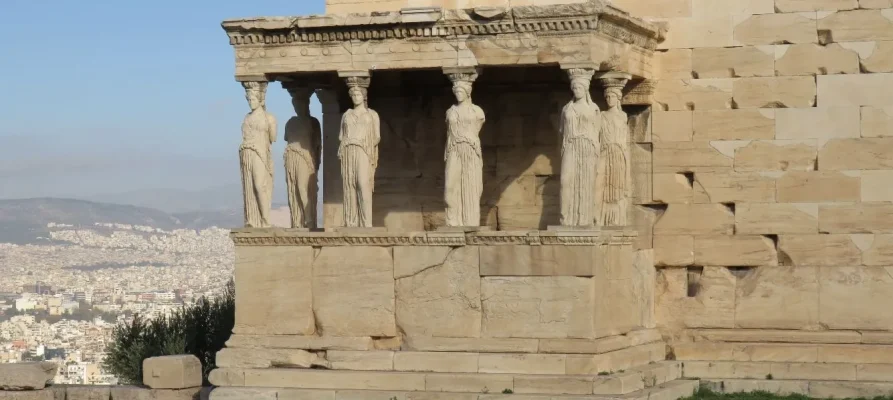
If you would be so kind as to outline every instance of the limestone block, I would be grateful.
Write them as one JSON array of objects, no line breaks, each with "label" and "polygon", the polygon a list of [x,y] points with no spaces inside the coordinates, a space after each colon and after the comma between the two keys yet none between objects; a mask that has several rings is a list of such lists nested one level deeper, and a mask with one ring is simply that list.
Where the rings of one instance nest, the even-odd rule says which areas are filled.
[{"label": "limestone block", "polygon": [[732,19],[731,15],[715,15],[691,17],[669,18],[665,21],[667,29],[666,39],[657,46],[661,49],[686,49],[708,47],[728,47],[734,44],[733,38]]},{"label": "limestone block", "polygon": [[877,138],[839,139],[830,140],[819,152],[818,160],[820,169],[825,170],[880,170],[893,168],[893,137]]},{"label": "limestone block", "polygon": [[852,10],[860,7],[857,0],[777,0],[775,6],[778,12],[788,13],[791,12],[816,11],[827,11]]},{"label": "limestone block", "polygon": [[[279,393],[284,391],[284,389],[256,388],[245,388],[223,387],[218,387],[213,390],[210,395],[210,400],[277,400]],[[314,397],[302,393],[302,395],[308,397],[306,400],[334,400],[334,392],[328,397],[321,395]],[[283,395],[283,398],[287,398],[287,395]],[[295,400],[300,399],[298,396]]]},{"label": "limestone block", "polygon": [[776,14],[768,14],[745,16],[743,20],[737,22],[734,28],[734,42],[746,45],[764,45],[790,43],[817,43],[818,39],[816,31],[815,13],[780,13]]},{"label": "limestone block", "polygon": [[401,332],[409,336],[462,337],[480,337],[481,327],[480,255],[477,247],[469,246],[452,249],[443,262],[420,271],[416,274],[397,280],[396,287],[397,312],[396,320]]},{"label": "limestone block", "polygon": [[[207,399],[211,390],[210,386],[205,388],[196,388],[173,390],[162,389],[158,390],[153,389],[149,392],[154,400],[186,400]],[[111,400],[117,400],[113,396]]]},{"label": "limestone block", "polygon": [[893,41],[879,41],[865,43],[866,49],[871,52],[862,57],[861,65],[864,72],[878,73],[885,72],[893,72]]},{"label": "limestone block", "polygon": [[693,297],[689,297],[688,272],[686,268],[666,268],[660,269],[658,274],[655,298],[655,306],[657,321],[662,326],[674,326],[690,328],[734,328],[735,295],[736,277],[730,273],[727,268],[717,267],[705,267],[695,288]]},{"label": "limestone block", "polygon": [[234,348],[265,349],[293,349],[316,350],[370,350],[374,349],[374,342],[372,338],[366,337],[298,336],[274,335],[244,335],[234,334],[226,343],[227,347]]},{"label": "limestone block", "polygon": [[789,380],[855,380],[855,364],[833,364],[811,363],[775,363],[771,364],[771,373],[774,379]]},{"label": "limestone block", "polygon": [[390,249],[381,247],[352,246],[348,248],[330,247],[322,248],[313,263],[313,310],[321,333],[328,336],[357,337],[365,336],[386,337],[396,336],[395,311],[395,287],[393,267],[394,263]]},{"label": "limestone block", "polygon": [[434,246],[397,246],[393,248],[394,254],[394,275],[395,279],[410,277],[424,270],[444,264],[452,249],[448,247]]},{"label": "limestone block", "polygon": [[666,79],[659,81],[655,89],[654,99],[658,107],[664,111],[730,109],[732,103],[733,79]]},{"label": "limestone block", "polygon": [[209,373],[208,379],[211,384],[218,387],[238,387],[245,386],[245,380],[244,369],[216,368]]},{"label": "limestone block", "polygon": [[817,268],[803,267],[762,267],[751,271],[747,276],[739,280],[736,287],[735,322],[736,327],[752,329],[812,329],[818,326],[819,312],[819,288]]},{"label": "limestone block", "polygon": [[810,382],[808,395],[812,398],[873,398],[887,396],[893,391],[893,383],[885,382],[856,382],[834,381],[820,381]]},{"label": "limestone block", "polygon": [[768,109],[745,109],[737,110],[695,111],[693,115],[693,141],[733,140],[776,139],[775,131],[776,127],[775,118],[776,110]]},{"label": "limestone block", "polygon": [[633,0],[613,0],[612,4],[638,17],[667,18],[684,17],[688,17],[692,15],[692,0],[675,0],[655,2],[645,2]]},{"label": "limestone block", "polygon": [[776,111],[776,139],[819,139],[823,141],[836,138],[860,138],[860,111],[859,107],[850,106],[850,107],[816,108],[796,108],[780,109]]},{"label": "limestone block", "polygon": [[859,58],[858,53],[835,43],[824,46],[814,43],[805,43],[790,45],[775,45],[775,73],[780,76],[801,75],[855,74],[860,73]]},{"label": "limestone block", "polygon": [[869,106],[882,107],[893,106],[893,99],[889,95],[893,90],[893,73],[878,73],[874,74],[838,75],[825,75],[817,77],[817,90],[818,96],[817,103],[824,107],[847,106]]},{"label": "limestone block", "polygon": [[[632,202],[635,204],[648,204],[653,203],[653,185],[651,177],[653,176],[653,147],[651,143],[632,143],[630,149],[632,184]],[[550,181],[554,183],[552,186],[554,195],[553,197],[555,205],[560,205],[560,177],[549,177]]]},{"label": "limestone block", "polygon": [[[112,400],[156,400],[153,391],[154,390],[143,387],[133,386],[114,386],[110,388],[110,395]],[[64,394],[60,395],[60,400],[64,398]],[[196,390],[194,389],[186,389],[189,390]],[[167,391],[174,391],[172,390],[164,390]],[[64,389],[62,389],[63,393]]]},{"label": "limestone block", "polygon": [[[670,49],[663,51],[655,52],[654,56],[656,61],[656,65],[660,65],[659,74],[660,79],[689,79],[693,78],[692,73],[692,49]],[[636,2],[640,5],[645,3]]]},{"label": "limestone block", "polygon": [[537,353],[538,341],[534,339],[502,338],[443,338],[421,337],[407,337],[403,350],[410,351],[453,352],[509,353]]},{"label": "limestone block", "polygon": [[719,235],[712,235],[708,236],[695,236],[694,243],[694,260],[696,265],[709,266],[775,266],[779,264],[774,242],[770,239],[764,236],[755,235],[751,236],[745,235],[735,235],[731,236]]},{"label": "limestone block", "polygon": [[664,212],[663,206],[650,207],[648,206],[634,206],[632,209],[633,226],[637,229],[638,235],[633,243],[634,249],[649,249],[653,248],[653,228],[657,220]]},{"label": "limestone block", "polygon": [[806,76],[793,76],[781,77],[757,77],[736,79],[733,84],[733,95],[734,101],[738,108],[778,108],[813,107],[816,103],[816,84],[814,78]]},{"label": "limestone block", "polygon": [[198,387],[202,385],[202,365],[199,359],[193,355],[182,355],[178,356],[171,356],[153,357],[143,360],[143,384],[154,389],[180,389]]},{"label": "limestone block", "polygon": [[819,205],[819,231],[826,233],[893,233],[893,221],[889,217],[893,211],[893,204],[883,203],[863,203],[859,204]]},{"label": "limestone block", "polygon": [[893,313],[889,313],[889,305],[885,302],[877,299],[886,299],[893,295],[893,267],[821,267],[820,272],[820,286],[819,290],[820,300],[820,322],[832,329],[883,330],[890,330],[893,325]]},{"label": "limestone block", "polygon": [[592,393],[594,377],[581,376],[520,376],[515,378],[514,383],[514,393],[521,394],[563,394],[572,395],[574,394],[587,395]]},{"label": "limestone block", "polygon": [[625,348],[630,347],[632,342],[628,336],[624,335],[618,335],[594,340],[584,339],[541,339],[539,342],[540,346],[539,353],[573,354],[600,354],[618,350]]},{"label": "limestone block", "polygon": [[888,184],[893,181],[893,171],[887,170],[883,171],[862,171],[861,176],[862,183],[861,194],[861,200],[864,202],[874,202],[893,201],[893,186]]},{"label": "limestone block", "polygon": [[740,234],[818,234],[818,204],[797,204],[743,203],[736,205],[735,217],[736,221],[735,233]]},{"label": "limestone block", "polygon": [[47,389],[48,390],[26,391],[0,391],[0,399],[7,400],[47,400],[64,399],[64,390],[61,391],[61,395],[55,396],[53,390]]},{"label": "limestone block", "polygon": [[[568,355],[566,365],[568,375],[592,375],[628,369],[640,366],[665,359],[666,346],[662,343],[656,343],[624,349],[610,353],[595,355]],[[605,391],[609,388],[600,388],[601,391]]]},{"label": "limestone block", "polygon": [[774,55],[775,49],[771,46],[750,46],[746,47],[712,48],[697,48],[692,50],[692,76],[696,78],[729,78],[763,76],[775,76],[774,64],[775,60]]},{"label": "limestone block", "polygon": [[811,171],[815,168],[817,157],[817,140],[771,140],[751,141],[736,149],[734,163],[736,171]]},{"label": "limestone block", "polygon": [[217,352],[216,357],[216,366],[224,368],[271,368],[276,367],[299,368],[310,368],[314,366],[328,367],[328,362],[317,354],[298,349],[255,349],[233,348],[224,348]]},{"label": "limestone block", "polygon": [[861,107],[861,131],[862,137],[874,137],[893,136],[893,106],[884,108],[868,107]]},{"label": "limestone block", "polygon": [[426,391],[441,392],[459,392],[482,393],[500,393],[506,389],[513,390],[513,376],[502,374],[433,374],[427,376],[425,388]]},{"label": "limestone block", "polygon": [[859,364],[856,371],[858,381],[880,381],[889,380],[889,376],[893,376],[893,365],[889,364]]},{"label": "limestone block", "polygon": [[861,194],[861,177],[858,173],[851,174],[834,171],[791,171],[786,173],[778,179],[777,184],[778,196],[777,201],[781,203],[811,203],[834,202],[850,202],[859,201]]},{"label": "limestone block", "polygon": [[861,339],[862,337],[861,343],[870,344],[893,344],[893,333],[885,332],[862,332]]},{"label": "limestone block", "polygon": [[106,400],[110,399],[110,388],[102,386],[70,386],[65,388],[65,396],[66,400]]},{"label": "limestone block", "polygon": [[693,236],[687,235],[673,235],[663,236],[654,237],[654,242],[655,266],[687,266],[694,265],[694,240]]},{"label": "limestone block", "polygon": [[[627,333],[632,330],[644,328],[646,308],[650,306],[645,297],[653,284],[650,280],[645,288],[646,280],[644,275],[630,274],[626,277],[616,278],[617,274],[608,273],[603,277],[597,277],[593,280],[595,285],[593,306],[595,337],[603,337]],[[614,267],[626,271],[639,272],[629,266],[632,264],[631,260],[618,264]]]},{"label": "limestone block", "polygon": [[337,371],[286,369],[268,369],[264,370],[245,370],[246,386],[258,387],[320,389],[357,390],[379,390],[420,391],[425,390],[425,374],[417,373],[362,371]]},{"label": "limestone block", "polygon": [[872,240],[869,248],[864,250],[862,254],[862,264],[868,266],[878,266],[893,265],[893,235],[885,234],[869,236],[874,239]]},{"label": "limestone block", "polygon": [[655,173],[704,172],[721,172],[731,170],[733,164],[732,157],[724,154],[708,142],[654,142],[653,167]]},{"label": "limestone block", "polygon": [[865,9],[878,9],[893,8],[893,0],[859,0],[860,8]]},{"label": "limestone block", "polygon": [[721,386],[723,393],[748,393],[757,391],[770,393],[783,396],[794,394],[807,395],[810,385],[810,381],[786,381],[764,380],[727,379],[720,381],[702,381],[702,384],[707,384],[709,388],[714,384]]},{"label": "limestone block", "polygon": [[554,225],[558,223],[560,218],[559,214],[560,210],[556,207],[545,208],[541,206],[499,206],[497,214],[498,230],[545,229],[550,225]]},{"label": "limestone block", "polygon": [[839,42],[872,41],[879,40],[893,40],[893,14],[888,10],[853,10],[834,13],[817,20],[819,31],[830,31],[831,42]]},{"label": "limestone block", "polygon": [[652,138],[654,142],[664,142],[691,141],[693,136],[692,111],[686,110],[680,111],[657,111],[652,114]]},{"label": "limestone block", "polygon": [[656,223],[654,227],[654,235],[732,235],[734,228],[734,213],[727,207],[720,204],[671,204]]},{"label": "limestone block", "polygon": [[481,297],[483,301],[483,335],[487,337],[518,338],[593,338],[593,287],[591,279],[574,277],[486,277],[481,280]]},{"label": "limestone block", "polygon": [[504,246],[480,246],[480,255],[481,259],[480,276],[593,276],[597,260],[594,246],[521,246],[508,245]]},{"label": "limestone block", "polygon": [[770,203],[776,201],[776,181],[773,177],[752,173],[731,172],[713,173],[698,173],[694,174],[693,203],[728,203],[749,202]]},{"label": "limestone block", "polygon": [[658,173],[653,175],[653,200],[658,202],[670,204],[675,203],[691,203],[693,194],[692,186],[687,175],[679,173]]},{"label": "limestone block", "polygon": [[480,355],[477,353],[445,353],[423,352],[410,352],[402,351],[396,353],[394,357],[394,369],[400,371],[435,372],[470,373],[474,373],[478,372],[479,359]]},{"label": "limestone block", "polygon": [[393,351],[347,351],[333,350],[326,353],[326,358],[330,366],[329,369],[360,371],[387,371],[394,370],[394,360],[395,356]]},{"label": "limestone block", "polygon": [[236,314],[234,333],[249,334],[303,335],[314,334],[315,324],[311,302],[312,293],[310,280],[313,251],[312,247],[286,246],[261,246],[257,247],[241,246],[236,248],[235,274],[236,290]]},{"label": "limestone block", "polygon": [[779,250],[794,266],[836,266],[857,265],[861,264],[861,251],[852,240],[849,235],[832,234],[828,235],[784,235],[779,238]]},{"label": "limestone block", "polygon": [[734,343],[712,342],[692,342],[690,343],[681,343],[674,345],[674,352],[679,360],[731,361],[780,362],[818,362],[818,346],[813,345],[762,343]]},{"label": "limestone block", "polygon": [[561,375],[565,373],[565,364],[566,356],[555,354],[480,354],[478,371],[484,373],[499,373],[506,374],[510,373],[525,374]]},{"label": "limestone block", "polygon": [[812,331],[770,330],[748,329],[726,330],[718,329],[714,330],[704,330],[690,331],[698,341],[739,342],[767,342],[790,343],[815,343],[819,344],[832,343],[861,343],[863,335],[859,332],[849,331]]},{"label": "limestone block", "polygon": [[0,390],[14,391],[27,390],[37,390],[42,389],[55,377],[58,366],[54,363],[50,362],[30,362],[28,363],[0,364]]},{"label": "limestone block", "polygon": [[633,279],[638,291],[635,306],[639,307],[639,312],[642,318],[636,322],[646,329],[627,333],[633,346],[654,341],[662,340],[660,333],[654,329],[656,325],[654,313],[654,295],[656,279],[655,258],[653,249],[646,249],[644,250],[634,250],[633,255],[632,267],[636,272]]},{"label": "limestone block", "polygon": [[773,364],[756,362],[745,362],[723,361],[716,362],[708,361],[687,361],[683,369],[685,378],[718,379],[764,379],[771,373],[770,366]]},{"label": "limestone block", "polygon": [[594,394],[606,394],[631,393],[645,388],[645,380],[643,374],[638,373],[631,371],[626,371],[628,372],[604,376],[600,377],[593,382],[592,389]]},{"label": "limestone block", "polygon": [[875,345],[827,345],[819,346],[818,351],[818,362],[829,363],[845,363],[868,364],[885,364],[888,368],[893,367],[893,365],[889,365],[890,360],[893,359],[893,346]]}]

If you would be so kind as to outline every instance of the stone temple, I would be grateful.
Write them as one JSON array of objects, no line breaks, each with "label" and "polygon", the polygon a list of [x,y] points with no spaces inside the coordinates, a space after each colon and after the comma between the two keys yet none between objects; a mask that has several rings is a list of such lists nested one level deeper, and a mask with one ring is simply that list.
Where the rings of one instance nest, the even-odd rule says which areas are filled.
[{"label": "stone temple", "polygon": [[[893,40],[893,1],[879,0],[328,0],[326,15],[232,19],[222,23],[234,51],[236,80],[244,86],[250,111],[241,128],[240,160],[245,202],[245,227],[231,233],[236,246],[236,320],[232,338],[217,356],[211,399],[653,399],[673,400],[692,394],[699,384],[727,392],[759,390],[837,398],[893,394]],[[270,227],[272,186],[287,185],[292,229]],[[288,90],[297,116],[273,116],[264,109],[268,90]],[[322,118],[311,117],[308,106],[314,93],[322,104]],[[271,154],[271,142],[287,140],[285,155]],[[274,163],[285,162],[287,176],[273,176]]]}]

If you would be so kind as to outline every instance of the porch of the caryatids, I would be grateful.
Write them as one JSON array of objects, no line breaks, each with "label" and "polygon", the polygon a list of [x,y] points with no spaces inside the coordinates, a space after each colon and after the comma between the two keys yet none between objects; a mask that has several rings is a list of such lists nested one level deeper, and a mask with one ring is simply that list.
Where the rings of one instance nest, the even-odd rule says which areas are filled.
[{"label": "porch of the caryatids", "polygon": [[368,71],[339,71],[339,76],[345,80],[353,107],[344,113],[340,126],[338,155],[341,162],[341,173],[343,193],[343,222],[345,227],[372,228],[372,196],[374,189],[374,178],[378,163],[378,146],[380,142],[380,119],[378,114],[368,107],[368,88],[372,79]]},{"label": "porch of the caryatids", "polygon": [[450,107],[446,113],[447,141],[445,148],[445,183],[446,225],[450,227],[479,227],[481,220],[481,198],[483,190],[483,164],[481,143],[479,135],[486,118],[483,110],[472,102],[473,85],[479,74],[475,68],[449,68],[444,70],[453,85],[452,91],[456,99],[456,104]]},{"label": "porch of the caryatids", "polygon": [[270,217],[273,188],[273,164],[271,154],[271,144],[276,141],[277,129],[275,117],[266,111],[265,99],[268,82],[264,81],[248,81],[242,82],[250,109],[242,124],[242,140],[239,150],[244,207],[245,226],[251,228],[265,228],[271,226]]},{"label": "porch of the caryatids", "polygon": [[317,214],[318,184],[317,179],[321,153],[321,129],[319,120],[311,116],[309,106],[310,98],[314,91],[312,88],[292,82],[283,82],[283,87],[287,90],[291,97],[296,116],[289,119],[285,126],[285,140],[287,144],[283,158],[285,166],[288,201],[290,212],[292,228],[317,228]]},{"label": "porch of the caryatids", "polygon": [[623,90],[630,78],[629,74],[618,72],[606,72],[598,76],[599,81],[604,90],[605,101],[608,108],[602,114],[601,135],[601,153],[598,171],[598,182],[596,195],[598,214],[597,221],[599,225],[611,227],[625,226],[629,224],[632,193],[630,134],[627,115],[622,108]]}]

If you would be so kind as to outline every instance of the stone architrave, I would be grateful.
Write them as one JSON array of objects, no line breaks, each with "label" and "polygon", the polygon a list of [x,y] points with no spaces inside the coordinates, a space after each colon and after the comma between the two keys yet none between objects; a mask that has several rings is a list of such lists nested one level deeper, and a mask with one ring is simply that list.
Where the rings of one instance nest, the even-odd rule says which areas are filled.
[{"label": "stone architrave", "polygon": [[590,68],[571,68],[566,70],[570,78],[573,98],[562,110],[560,122],[560,131],[562,136],[561,153],[561,185],[560,192],[561,214],[561,226],[592,226],[595,222],[595,193],[597,168],[599,156],[599,135],[601,120],[599,107],[592,101],[589,89],[594,70]]},{"label": "stone architrave", "polygon": [[274,116],[266,111],[265,104],[265,96],[268,82],[243,82],[242,84],[246,91],[246,96],[251,112],[246,116],[242,125],[242,131],[243,139],[239,149],[245,213],[245,226],[251,228],[262,228],[271,226],[270,215],[273,187],[273,167],[271,155],[271,146],[276,138],[276,121]]},{"label": "stone architrave", "polygon": [[372,194],[374,190],[374,177],[378,162],[378,147],[380,140],[380,122],[379,115],[368,107],[367,91],[371,78],[367,71],[361,72],[339,72],[340,76],[345,79],[354,108],[345,112],[342,119],[339,137],[340,143],[338,154],[340,160],[343,185],[343,205],[344,227],[372,227]]},{"label": "stone architrave", "polygon": [[604,93],[608,109],[602,113],[602,121],[600,135],[600,142],[601,146],[598,170],[598,182],[596,192],[596,203],[599,211],[597,219],[598,224],[602,226],[625,226],[629,224],[629,216],[632,193],[630,139],[630,134],[627,115],[622,109],[621,105],[623,96],[622,91],[630,78],[628,74],[610,72],[602,75],[599,79],[604,89]]},{"label": "stone architrave", "polygon": [[453,227],[460,226],[471,227],[480,225],[480,205],[483,188],[483,161],[479,133],[485,121],[485,115],[482,109],[473,103],[471,98],[473,82],[478,78],[478,72],[474,68],[444,69],[453,85],[453,92],[458,102],[446,112],[447,140],[445,155],[446,168],[445,175],[446,224]]},{"label": "stone architrave", "polygon": [[292,97],[292,103],[297,115],[289,119],[285,126],[285,140],[287,144],[284,155],[288,200],[290,211],[292,228],[315,228],[317,224],[317,203],[318,189],[317,174],[320,164],[321,142],[321,129],[319,120],[310,115],[309,106],[309,100],[314,90],[309,88],[283,84],[286,89]]}]

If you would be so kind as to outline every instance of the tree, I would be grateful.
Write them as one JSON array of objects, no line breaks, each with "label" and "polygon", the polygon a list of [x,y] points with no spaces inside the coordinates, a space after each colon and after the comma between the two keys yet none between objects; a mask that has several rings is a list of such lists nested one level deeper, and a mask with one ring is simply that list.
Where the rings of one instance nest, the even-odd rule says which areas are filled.
[{"label": "tree", "polygon": [[170,316],[147,320],[137,315],[131,323],[120,324],[114,329],[112,339],[106,350],[107,356],[102,367],[126,383],[135,384],[142,384],[142,363],[145,358],[169,355],[192,354],[199,358],[203,366],[203,381],[207,384],[208,373],[216,367],[215,356],[218,351],[223,348],[232,331],[235,317],[235,289],[232,279],[225,289],[223,295],[212,300],[203,297],[194,304],[176,311]]}]

